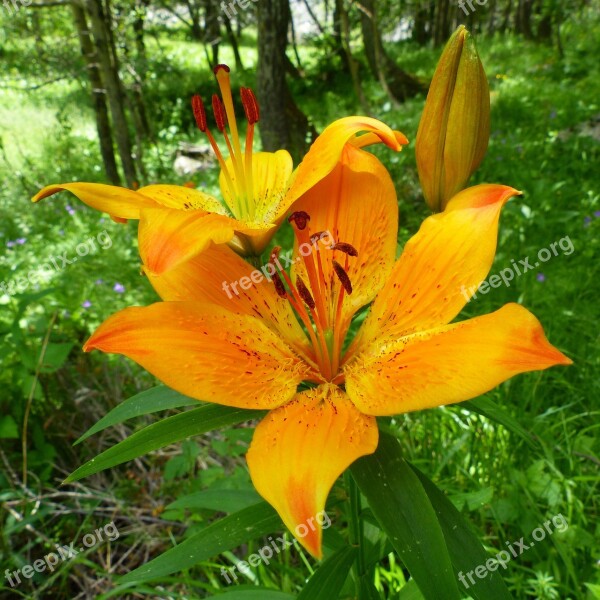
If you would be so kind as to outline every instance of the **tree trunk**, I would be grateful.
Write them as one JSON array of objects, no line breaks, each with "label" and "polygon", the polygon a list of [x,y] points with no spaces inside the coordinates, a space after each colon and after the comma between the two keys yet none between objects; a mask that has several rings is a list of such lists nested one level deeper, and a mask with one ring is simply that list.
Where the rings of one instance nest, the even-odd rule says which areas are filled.
[{"label": "tree trunk", "polygon": [[73,2],[71,6],[75,25],[78,33],[81,51],[86,64],[91,89],[92,99],[101,154],[107,178],[114,185],[122,185],[116,162],[114,151],[112,134],[104,87],[98,65],[98,58],[92,42],[85,12],[79,4]]},{"label": "tree trunk", "polygon": [[236,34],[233,29],[231,23],[231,19],[225,14],[222,15],[225,26],[230,44],[234,53],[235,62],[237,71],[238,70],[244,71],[244,67],[239,49],[239,47]]},{"label": "tree trunk", "polygon": [[308,119],[295,104],[285,78],[287,37],[290,15],[288,0],[262,0],[257,3],[258,27],[258,59],[257,88],[261,112],[260,132],[264,149],[270,152],[285,147],[297,161],[307,150],[307,136],[309,129]]},{"label": "tree trunk", "polygon": [[436,9],[435,12],[435,18],[433,35],[434,45],[439,46],[445,43],[450,34],[450,26],[449,13],[450,5],[449,0],[439,0],[435,4]]},{"label": "tree trunk", "polygon": [[125,115],[121,81],[116,67],[113,62],[107,32],[107,24],[102,5],[100,0],[86,0],[86,6],[90,16],[91,28],[96,47],[103,79],[107,93],[116,141],[127,184],[132,188],[137,179],[132,152],[132,147],[127,119]]},{"label": "tree trunk", "polygon": [[215,0],[204,0],[205,28],[205,43],[211,45],[212,57],[212,66],[219,64],[219,41],[221,40],[221,36],[219,16],[219,8]]},{"label": "tree trunk", "polygon": [[387,54],[383,46],[377,23],[377,17],[374,0],[361,0],[361,27],[365,51],[371,72],[384,86],[394,100],[401,102],[424,90],[423,85],[414,77],[402,70]]},{"label": "tree trunk", "polygon": [[353,56],[350,42],[351,34],[348,14],[344,6],[343,0],[336,0],[336,11],[339,15],[341,25],[342,41],[346,56],[346,60],[351,76],[356,97],[358,98],[362,111],[370,116],[370,108],[362,87],[360,79],[358,64]]}]

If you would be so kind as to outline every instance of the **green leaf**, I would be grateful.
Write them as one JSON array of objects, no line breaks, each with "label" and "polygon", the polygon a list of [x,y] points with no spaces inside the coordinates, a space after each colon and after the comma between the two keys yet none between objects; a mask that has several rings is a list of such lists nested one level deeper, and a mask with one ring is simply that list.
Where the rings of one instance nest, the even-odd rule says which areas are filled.
[{"label": "green leaf", "polygon": [[236,512],[259,502],[261,498],[253,489],[238,490],[222,489],[209,489],[184,496],[178,499],[167,506],[166,510],[183,508],[188,509],[192,508],[197,509],[208,509],[228,513]]},{"label": "green leaf", "polygon": [[217,599],[222,600],[295,600],[296,597],[290,594],[279,591],[253,586],[252,589],[238,589],[220,594],[210,596],[207,600]]},{"label": "green leaf", "polygon": [[11,415],[6,415],[0,419],[0,439],[15,439],[19,438],[19,433],[17,424]]},{"label": "green leaf", "polygon": [[40,373],[53,373],[63,366],[68,357],[69,354],[74,345],[73,343],[49,343],[46,348],[46,350],[43,358],[43,362],[40,368]]},{"label": "green leaf", "polygon": [[354,463],[351,470],[362,493],[366,497],[375,516],[401,559],[427,600],[460,600],[457,581],[439,521],[428,497],[419,480],[401,454],[400,444],[393,436],[381,433],[378,448],[374,454],[363,457]]},{"label": "green leaf", "polygon": [[103,452],[80,467],[66,479],[65,483],[76,481],[82,478],[130,460],[152,451],[174,443],[195,435],[255,418],[263,414],[263,411],[256,411],[222,406],[214,404],[208,404],[170,417],[146,427],[130,436],[121,442]]},{"label": "green leaf", "polygon": [[361,577],[359,585],[360,589],[359,596],[360,600],[382,600],[382,596],[377,590],[373,582],[373,574],[369,573]]},{"label": "green leaf", "polygon": [[[443,531],[456,574],[473,572],[480,565],[484,565],[490,558],[484,549],[476,535],[472,532],[460,513],[438,487],[413,465],[410,466],[417,476],[437,514]],[[472,585],[467,578],[467,587],[464,592],[477,600],[510,600],[511,596],[500,574],[496,571],[491,571],[486,569],[487,575],[482,579],[474,577],[476,584]]]},{"label": "green leaf", "polygon": [[89,437],[109,427],[123,422],[132,418],[169,409],[198,404],[199,401],[183,395],[165,386],[161,385],[138,394],[122,402],[101,419],[75,442],[75,446]]},{"label": "green leaf", "polygon": [[538,450],[539,447],[535,439],[530,432],[525,429],[517,420],[503,410],[494,402],[490,399],[485,397],[481,397],[468,401],[462,402],[459,406],[488,418],[502,425],[512,432],[519,436],[533,449]]},{"label": "green leaf", "polygon": [[273,508],[267,502],[262,502],[214,522],[198,533],[188,538],[173,548],[121,578],[118,583],[137,582],[160,578],[175,572],[181,571],[205,560],[212,559],[215,555],[234,548],[248,541],[268,534],[282,528],[282,522]]},{"label": "green leaf", "polygon": [[416,583],[414,579],[410,579],[401,589],[397,597],[398,600],[424,600],[424,598]]},{"label": "green leaf", "polygon": [[356,549],[351,547],[345,547],[334,554],[325,561],[316,571],[308,581],[301,593],[297,596],[297,600],[333,600],[337,599],[343,587],[356,555]]}]

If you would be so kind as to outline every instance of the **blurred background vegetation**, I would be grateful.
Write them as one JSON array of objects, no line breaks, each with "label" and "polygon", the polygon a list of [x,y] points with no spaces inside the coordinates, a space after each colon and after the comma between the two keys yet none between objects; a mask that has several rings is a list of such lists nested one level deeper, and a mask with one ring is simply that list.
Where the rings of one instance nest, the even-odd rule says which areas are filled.
[{"label": "blurred background vegetation", "polygon": [[[197,598],[232,590],[218,572],[263,545],[260,540],[153,584],[118,586],[118,578],[234,508],[215,501],[219,490],[238,490],[240,501],[253,495],[243,457],[253,430],[248,426],[191,439],[68,486],[59,483],[78,466],[157,417],[145,417],[106,430],[74,447],[73,442],[120,401],[153,386],[152,377],[122,357],[81,353],[82,342],[108,315],[128,305],[153,303],[156,295],[139,271],[135,223],[120,226],[64,194],[33,206],[29,198],[47,183],[78,181],[108,182],[133,187],[153,182],[186,183],[214,192],[218,169],[193,121],[189,100],[194,92],[207,98],[216,90],[211,67],[221,61],[232,66],[234,84],[256,88],[261,105],[261,138],[264,149],[287,147],[297,159],[329,121],[352,114],[371,114],[414,140],[428,85],[445,39],[462,22],[476,38],[492,93],[492,133],[487,157],[473,180],[508,184],[525,192],[504,209],[494,273],[568,236],[574,248],[466,305],[463,317],[487,313],[510,301],[522,302],[540,318],[551,341],[575,361],[574,367],[520,376],[488,394],[537,438],[536,450],[500,426],[458,406],[402,416],[389,424],[399,430],[406,456],[441,487],[472,524],[491,556],[559,512],[570,526],[511,562],[504,576],[515,598],[600,599],[599,358],[598,329],[600,200],[598,168],[600,129],[600,9],[596,1],[510,0],[467,3],[387,0],[240,0],[222,5],[216,0],[32,0],[3,0],[0,9],[0,496],[0,598]],[[400,204],[399,249],[429,213],[418,186],[413,143],[398,156],[379,148],[376,152],[393,174]],[[114,519],[120,539],[92,547],[76,557],[11,589],[4,575],[45,555],[55,543],[68,544]],[[315,567],[313,559],[293,548],[239,580],[295,595]],[[382,598],[419,598],[404,593],[408,573],[391,553],[377,564],[376,584]],[[185,502],[190,493],[213,490],[204,502]],[[337,512],[333,490],[333,525],[343,531],[343,514]],[[79,259],[64,265],[60,256]]]}]

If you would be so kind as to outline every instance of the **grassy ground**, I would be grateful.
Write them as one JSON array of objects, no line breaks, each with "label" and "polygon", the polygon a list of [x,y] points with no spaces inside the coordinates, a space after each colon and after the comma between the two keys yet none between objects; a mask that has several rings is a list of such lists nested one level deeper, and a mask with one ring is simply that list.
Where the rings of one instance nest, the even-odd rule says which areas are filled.
[{"label": "grassy ground", "polygon": [[[28,42],[11,39],[4,49],[0,99],[0,181],[0,281],[9,282],[64,252],[73,257],[76,246],[92,237],[98,241],[95,252],[62,269],[40,274],[40,283],[15,296],[0,295],[2,415],[0,425],[5,463],[0,479],[3,500],[9,501],[0,550],[3,567],[24,564],[44,554],[43,536],[66,543],[114,517],[120,519],[122,535],[112,546],[112,562],[99,549],[61,566],[51,578],[37,577],[17,590],[27,597],[71,598],[75,588],[106,592],[114,575],[106,574],[106,565],[121,561],[116,573],[137,566],[181,537],[183,523],[202,528],[214,515],[214,511],[163,510],[172,499],[199,489],[249,486],[241,459],[250,432],[221,434],[173,447],[61,491],[54,501],[48,497],[67,473],[132,430],[124,425],[71,450],[71,443],[118,401],[152,385],[151,378],[124,360],[102,356],[83,356],[79,350],[84,339],[106,316],[125,306],[153,302],[154,294],[139,273],[134,225],[118,226],[65,195],[33,207],[28,199],[40,186],[54,181],[101,180],[100,163],[86,91],[75,81],[62,81],[33,90],[19,90],[52,78],[57,65],[31,65]],[[559,59],[555,50],[513,38],[479,39],[479,49],[491,84],[493,112],[491,146],[474,182],[502,182],[524,191],[503,212],[495,274],[526,258],[540,265],[468,303],[461,318],[488,313],[513,300],[524,304],[541,320],[550,340],[576,362],[571,368],[520,376],[488,394],[505,408],[539,441],[535,451],[501,427],[460,407],[415,413],[389,422],[399,431],[407,457],[435,480],[465,513],[493,555],[559,513],[569,525],[511,561],[504,575],[515,598],[600,598],[599,449],[598,319],[600,203],[598,184],[598,138],[580,135],[576,127],[599,114],[600,80],[597,59],[599,24],[589,19],[584,30],[568,23],[564,28],[565,58]],[[182,183],[168,171],[177,140],[196,140],[187,99],[197,89],[210,93],[212,84],[203,54],[191,43],[161,36],[160,47],[150,39],[151,73],[148,94],[162,161],[149,154],[149,179]],[[331,58],[301,49],[306,77],[292,84],[299,103],[320,129],[336,117],[358,112],[348,81]],[[400,247],[428,213],[419,193],[412,146],[399,156],[378,151],[396,181],[401,210]],[[139,592],[161,597],[183,597],[192,590],[201,597],[226,586],[217,569],[235,559],[231,554],[203,564],[157,589]],[[388,102],[374,82],[364,81],[373,114],[414,139],[424,98],[418,98],[397,108]],[[291,551],[268,568],[260,567],[256,577],[262,584],[294,593],[310,573],[310,563]],[[29,421],[28,489],[46,496],[34,514],[18,502],[29,493],[22,487],[19,431],[28,403],[32,406]],[[392,48],[405,69],[429,78],[438,56],[433,51],[406,44]],[[379,584],[390,599],[396,598],[406,576],[392,557],[378,569]],[[55,319],[51,342],[54,367],[36,377],[36,363],[41,342]],[[247,68],[252,66],[256,54],[250,44],[243,53]],[[539,258],[554,244],[558,252],[544,263]],[[239,83],[252,84],[253,73],[239,74]],[[258,547],[256,541],[238,555],[242,558]],[[214,172],[201,183],[214,188]]]}]

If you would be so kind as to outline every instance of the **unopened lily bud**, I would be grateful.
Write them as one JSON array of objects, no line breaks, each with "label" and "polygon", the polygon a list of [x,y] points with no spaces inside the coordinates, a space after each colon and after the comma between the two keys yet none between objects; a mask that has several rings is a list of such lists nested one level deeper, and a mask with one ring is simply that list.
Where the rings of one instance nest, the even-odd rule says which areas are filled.
[{"label": "unopened lily bud", "polygon": [[450,38],[439,61],[430,86],[416,139],[416,159],[420,181],[426,201],[433,211],[442,211],[451,197],[466,187],[470,177],[482,161],[487,149],[490,130],[490,100],[487,79],[473,40],[464,26],[460,26]]}]

